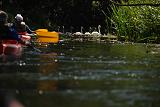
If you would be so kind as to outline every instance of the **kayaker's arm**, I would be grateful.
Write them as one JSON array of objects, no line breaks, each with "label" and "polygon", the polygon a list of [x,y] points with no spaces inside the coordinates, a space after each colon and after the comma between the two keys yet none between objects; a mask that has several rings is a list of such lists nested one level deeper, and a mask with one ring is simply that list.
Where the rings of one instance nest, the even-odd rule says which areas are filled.
[{"label": "kayaker's arm", "polygon": [[35,32],[31,30],[28,25],[24,25],[26,26],[26,29],[27,33],[31,34]]}]

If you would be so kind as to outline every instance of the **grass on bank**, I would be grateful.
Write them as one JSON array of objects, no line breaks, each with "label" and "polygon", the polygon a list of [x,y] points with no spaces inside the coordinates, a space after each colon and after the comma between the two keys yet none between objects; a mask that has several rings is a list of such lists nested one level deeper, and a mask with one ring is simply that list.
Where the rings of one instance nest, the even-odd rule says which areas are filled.
[{"label": "grass on bank", "polygon": [[[112,16],[110,20],[111,20],[112,24],[114,27],[114,29],[118,37],[124,36],[126,41],[141,42],[160,42],[160,5],[159,7],[149,6],[143,5],[145,6],[118,6],[112,5]],[[160,3],[155,0],[149,2],[149,0],[130,0],[127,2],[128,4],[132,4],[154,3]],[[121,4],[126,4],[126,1]]]}]

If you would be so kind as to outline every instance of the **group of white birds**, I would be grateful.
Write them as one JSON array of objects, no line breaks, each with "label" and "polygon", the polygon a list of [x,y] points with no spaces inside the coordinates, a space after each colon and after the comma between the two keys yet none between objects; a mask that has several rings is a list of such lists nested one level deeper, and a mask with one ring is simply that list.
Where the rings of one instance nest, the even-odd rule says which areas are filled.
[{"label": "group of white birds", "polygon": [[[101,36],[102,34],[101,33],[101,29],[100,31],[101,26],[99,24],[98,27],[98,31],[94,30],[94,31],[90,33],[91,32],[86,32],[83,34],[83,27],[81,27],[81,31],[79,32],[74,33],[74,35],[87,35],[90,36],[90,35],[95,36]],[[90,29],[91,29],[91,28],[90,27]]]}]

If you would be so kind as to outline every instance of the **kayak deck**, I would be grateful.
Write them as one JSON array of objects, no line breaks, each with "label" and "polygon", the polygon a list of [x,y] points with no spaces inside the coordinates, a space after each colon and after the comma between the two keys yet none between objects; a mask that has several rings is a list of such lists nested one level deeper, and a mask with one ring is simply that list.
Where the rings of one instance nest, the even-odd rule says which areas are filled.
[{"label": "kayak deck", "polygon": [[11,55],[18,56],[22,54],[22,45],[15,40],[3,40],[1,44],[0,45],[0,55]]}]

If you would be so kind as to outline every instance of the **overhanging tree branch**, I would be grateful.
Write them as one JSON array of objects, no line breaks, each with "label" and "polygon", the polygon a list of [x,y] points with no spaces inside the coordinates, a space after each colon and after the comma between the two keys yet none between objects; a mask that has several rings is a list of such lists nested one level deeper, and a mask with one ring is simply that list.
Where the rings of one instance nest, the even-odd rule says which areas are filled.
[{"label": "overhanging tree branch", "polygon": [[115,5],[120,6],[152,6],[156,7],[160,6],[160,4],[147,3],[141,4],[122,4],[115,2],[111,0],[109,1]]}]

